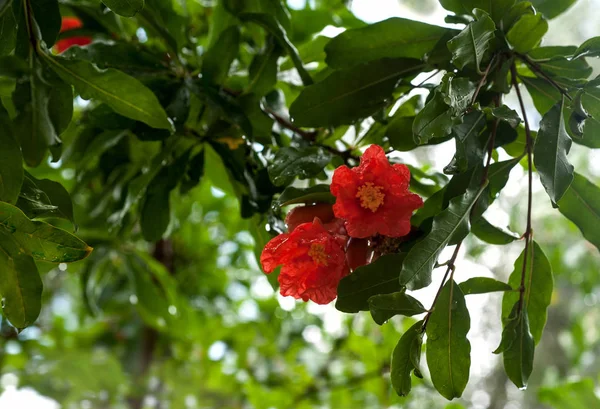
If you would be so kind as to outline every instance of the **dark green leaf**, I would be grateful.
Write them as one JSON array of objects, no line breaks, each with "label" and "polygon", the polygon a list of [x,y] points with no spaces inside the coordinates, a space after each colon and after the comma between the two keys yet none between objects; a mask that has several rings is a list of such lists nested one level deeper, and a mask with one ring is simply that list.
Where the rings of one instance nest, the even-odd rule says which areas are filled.
[{"label": "dark green leaf", "polygon": [[459,284],[459,286],[464,295],[479,294],[494,292],[503,292],[512,290],[511,286],[503,282],[496,280],[492,278],[484,277],[473,277]]},{"label": "dark green leaf", "polygon": [[392,385],[399,396],[407,396],[411,389],[411,374],[414,370],[419,371],[418,365],[420,361],[423,336],[421,329],[424,321],[420,321],[415,324],[403,334],[395,348],[392,355],[390,374]]},{"label": "dark green leaf", "polygon": [[440,0],[440,4],[446,9],[458,14],[472,14],[474,9],[479,9],[487,12],[497,23],[509,11],[514,4],[516,0],[495,0],[491,1],[487,0]]},{"label": "dark green leaf", "polygon": [[[43,40],[47,47],[52,47],[57,39],[61,26],[61,17],[58,0],[37,0],[31,2],[31,8]],[[20,4],[16,2],[15,4]]]},{"label": "dark green leaf", "polygon": [[245,12],[238,15],[241,20],[253,22],[260,25],[274,36],[282,47],[285,49],[292,60],[305,86],[311,85],[313,81],[310,75],[306,70],[296,48],[289,39],[285,30],[277,19],[273,15],[261,13],[251,13]]},{"label": "dark green leaf", "polygon": [[23,159],[20,147],[14,136],[12,124],[4,107],[0,102],[0,129],[3,129],[0,133],[0,167],[0,201],[8,202],[13,204],[17,201],[23,180]]},{"label": "dark green leaf", "polygon": [[585,87],[581,94],[581,102],[584,108],[590,116],[592,116],[595,120],[600,121],[600,88]]},{"label": "dark green leaf", "polygon": [[114,12],[125,17],[133,17],[144,8],[144,0],[102,0],[102,2]]},{"label": "dark green leaf", "polygon": [[594,37],[587,40],[578,47],[573,54],[573,60],[581,57],[596,57],[600,55],[600,37]]},{"label": "dark green leaf", "polygon": [[537,170],[540,175],[541,181],[546,191],[550,197],[553,203],[557,203],[567,190],[573,179],[573,166],[568,162],[567,158],[572,142],[566,131],[563,114],[564,104],[564,100],[545,114],[540,123],[540,129],[537,136],[534,148],[534,163]]},{"label": "dark green leaf", "polygon": [[399,253],[395,254],[388,254],[380,257],[372,263],[358,268],[351,274],[343,278],[338,285],[338,295],[335,307],[340,311],[351,313],[369,310],[369,306],[368,299],[375,295],[393,293],[401,290],[401,286],[398,281],[398,277],[401,265],[406,255],[405,253]]},{"label": "dark green leaf", "polygon": [[383,59],[371,62],[335,72],[322,81],[304,89],[290,107],[290,114],[298,126],[334,126],[354,123],[356,119],[370,116],[383,106],[392,93],[400,79],[416,74],[424,66],[420,61],[411,59],[397,59],[387,60]]},{"label": "dark green leaf", "polygon": [[46,179],[37,179],[25,171],[25,176],[18,200],[16,205],[30,218],[54,218],[52,217],[64,218],[74,223],[73,206],[69,193],[66,190],[60,183]]},{"label": "dark green leaf", "polygon": [[448,208],[434,218],[432,230],[423,240],[414,245],[405,258],[399,280],[401,285],[405,285],[410,289],[415,290],[428,286],[431,282],[431,273],[434,268],[438,258],[442,251],[451,240],[458,240],[468,234],[469,228],[469,218],[472,207],[481,195],[483,188],[471,188],[463,195],[452,199]]},{"label": "dark green leaf", "polygon": [[290,186],[285,189],[278,198],[274,204],[280,207],[293,204],[306,203],[304,204],[321,203],[335,203],[335,197],[331,194],[329,185],[320,184],[307,188],[298,188]]},{"label": "dark green leaf", "polygon": [[383,58],[398,58],[403,57],[421,59],[429,52],[449,29],[420,22],[401,18],[394,17],[365,27],[348,30],[342,33],[330,41],[325,48],[327,55],[326,61],[329,66],[340,69],[354,65]]},{"label": "dark green leaf", "polygon": [[574,178],[569,188],[559,202],[559,211],[579,228],[586,239],[600,249],[600,188],[578,173],[574,173]]},{"label": "dark green leaf", "polygon": [[148,185],[140,213],[140,223],[145,240],[151,242],[155,242],[161,239],[168,227],[171,219],[170,209],[170,193],[179,183],[186,171],[190,156],[190,151],[188,150],[170,165],[162,168]]},{"label": "dark green leaf", "polygon": [[507,39],[516,51],[523,53],[528,52],[539,44],[542,38],[546,33],[548,29],[548,24],[541,14],[532,15],[530,14],[525,14],[516,22],[508,32],[506,36]]},{"label": "dark green leaf", "polygon": [[480,239],[491,244],[501,245],[508,244],[520,239],[519,235],[508,230],[497,227],[493,225],[481,216],[478,220],[473,223],[471,227],[472,233]]},{"label": "dark green leaf", "polygon": [[[331,41],[330,37],[320,35],[299,46],[298,49],[299,55],[302,61],[307,64],[313,62],[320,62],[324,61],[326,57],[325,48],[327,44]],[[280,65],[280,70],[285,71],[294,68],[294,64],[291,58],[287,56]]]},{"label": "dark green leaf", "polygon": [[464,172],[468,169],[482,162],[484,154],[484,142],[481,137],[481,133],[485,127],[485,122],[486,118],[484,113],[480,111],[473,111],[463,117],[463,123],[453,126],[453,134],[455,138],[456,146],[456,153],[450,164],[444,168],[444,173],[449,174],[455,174]]},{"label": "dark green leaf", "polygon": [[521,78],[533,100],[534,105],[538,112],[542,115],[546,114],[557,102],[561,100],[561,93],[544,79],[525,77],[521,77]]},{"label": "dark green leaf", "polygon": [[461,288],[451,279],[445,285],[440,294],[426,327],[427,341],[426,353],[427,361],[433,384],[441,395],[450,400],[461,396],[468,381],[471,361],[470,356],[471,346],[467,337],[470,327],[470,317]]},{"label": "dark green leaf", "polygon": [[35,260],[57,263],[66,263],[80,260],[88,256],[92,249],[85,243],[76,237],[69,233],[44,222],[38,221],[31,221],[22,211],[15,207],[6,203],[0,202],[0,224],[6,231],[11,233],[11,237],[19,244],[20,251],[32,256]]},{"label": "dark green leaf", "polygon": [[529,320],[526,306],[524,305],[519,315],[519,305],[518,302],[511,307],[510,316],[504,327],[500,344],[494,353],[503,353],[504,368],[510,380],[519,388],[525,388],[533,367],[535,344],[529,326]]},{"label": "dark green leaf", "polygon": [[270,92],[274,87],[277,81],[278,60],[281,55],[281,48],[275,41],[271,41],[267,46],[263,53],[256,55],[249,68],[249,79],[250,83],[245,91],[246,94],[253,93],[260,98]]},{"label": "dark green leaf", "polygon": [[228,74],[231,64],[234,60],[239,52],[240,34],[240,29],[236,26],[231,26],[222,32],[215,44],[210,47],[203,56],[202,71],[203,79],[216,84],[220,84],[224,81]]},{"label": "dark green leaf", "polygon": [[396,293],[375,295],[368,300],[370,311],[374,321],[378,324],[381,325],[391,318],[396,315],[412,316],[426,312],[425,308],[418,300],[402,291]]},{"label": "dark green leaf", "polygon": [[543,71],[551,75],[556,76],[565,77],[571,79],[587,79],[591,74],[593,70],[591,66],[584,59],[572,60],[562,57],[558,57],[545,62],[541,62],[538,64]]},{"label": "dark green leaf", "polygon": [[473,65],[480,73],[480,66],[485,54],[488,50],[494,39],[495,24],[489,16],[485,15],[476,21],[472,22],[462,31],[458,35],[448,42],[448,47],[453,56],[452,61],[457,67],[461,69],[467,65]]},{"label": "dark green leaf", "polygon": [[58,57],[45,57],[52,69],[65,81],[75,86],[82,97],[87,99],[94,98],[107,104],[116,112],[124,116],[141,121],[155,128],[173,129],[164,110],[159,103],[155,95],[138,80],[124,73],[114,69],[100,70],[88,62],[81,60],[69,60]]},{"label": "dark green leaf", "polygon": [[492,109],[492,115],[498,119],[503,120],[507,122],[515,129],[520,123],[521,119],[515,110],[511,109],[505,105],[503,105],[500,107]]},{"label": "dark green leaf", "polygon": [[413,123],[412,129],[415,140],[418,144],[423,144],[434,138],[442,138],[450,134],[454,122],[452,110],[446,103],[443,96],[440,92],[436,92],[434,96],[417,115]]},{"label": "dark green leaf", "polygon": [[576,51],[577,47],[573,46],[541,46],[533,49],[526,54],[534,61],[544,62],[560,57],[571,58]]},{"label": "dark green leaf", "polygon": [[557,17],[565,11],[574,4],[578,0],[530,0],[534,7],[539,11],[544,14],[545,17],[551,19]]},{"label": "dark green leaf", "polygon": [[465,78],[456,77],[452,74],[446,74],[442,80],[440,91],[444,97],[444,102],[453,109],[454,115],[460,115],[471,105],[471,101],[475,91],[475,86],[469,79]]},{"label": "dark green leaf", "polygon": [[[525,284],[524,305],[527,309],[528,315],[528,322],[531,327],[531,332],[537,345],[541,339],[547,316],[547,309],[551,301],[553,289],[553,278],[551,265],[539,245],[534,241],[530,247],[528,256],[527,265],[525,272]],[[508,292],[504,294],[502,306],[502,315],[504,323],[508,320],[513,306],[519,299],[520,292]],[[524,251],[516,261],[513,272],[509,278],[508,284],[515,289],[520,287],[521,277],[523,269]]]},{"label": "dark green leaf", "polygon": [[0,294],[3,298],[2,307],[3,314],[17,329],[22,329],[34,323],[40,313],[43,285],[33,258],[21,250],[20,245],[9,232],[4,231],[0,233]]},{"label": "dark green leaf", "polygon": [[331,160],[331,155],[316,147],[299,148],[287,147],[279,150],[268,168],[269,175],[271,179],[276,186],[289,185],[296,177],[303,178],[307,178],[312,177],[320,173]]},{"label": "dark green leaf", "polygon": [[585,120],[583,128],[583,137],[574,139],[572,140],[578,144],[597,149],[600,148],[600,121],[590,117]]},{"label": "dark green leaf", "polygon": [[17,36],[17,22],[14,16],[10,1],[6,1],[0,5],[0,56],[4,56],[10,53],[14,49]]}]

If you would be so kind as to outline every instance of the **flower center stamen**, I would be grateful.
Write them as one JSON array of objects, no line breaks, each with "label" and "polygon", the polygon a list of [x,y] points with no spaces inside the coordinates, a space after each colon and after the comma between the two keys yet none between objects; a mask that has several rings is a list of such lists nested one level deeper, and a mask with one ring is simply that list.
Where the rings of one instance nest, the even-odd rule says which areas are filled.
[{"label": "flower center stamen", "polygon": [[321,243],[312,243],[309,250],[308,255],[312,258],[314,262],[318,265],[328,266],[327,258],[327,254],[325,252],[325,246]]},{"label": "flower center stamen", "polygon": [[384,189],[380,186],[375,186],[372,182],[367,182],[358,188],[358,193],[357,191],[356,197],[360,199],[361,205],[363,208],[368,209],[374,212],[382,205],[384,201],[385,195],[382,191]]}]

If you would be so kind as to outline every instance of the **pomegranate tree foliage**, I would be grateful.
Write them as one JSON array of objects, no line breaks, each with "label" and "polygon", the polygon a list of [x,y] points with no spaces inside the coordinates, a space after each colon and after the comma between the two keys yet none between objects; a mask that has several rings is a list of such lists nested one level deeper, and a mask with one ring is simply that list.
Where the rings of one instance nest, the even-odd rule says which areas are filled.
[{"label": "pomegranate tree foliage", "polygon": [[[386,249],[377,260],[356,270],[339,284],[336,306],[342,312],[370,311],[388,346],[398,342],[389,360],[389,347],[356,347],[356,335],[347,335],[345,352],[378,378],[389,372],[395,392],[404,397],[427,365],[427,381],[447,400],[461,397],[469,379],[471,343],[467,337],[471,321],[465,298],[473,294],[502,292],[502,335],[495,353],[502,355],[506,376],[519,388],[527,387],[537,345],[541,340],[553,291],[552,265],[563,261],[539,244],[547,241],[532,224],[533,173],[537,173],[556,216],[573,222],[592,246],[600,247],[600,188],[577,171],[568,159],[572,143],[600,149],[600,83],[585,59],[600,55],[600,37],[576,46],[540,46],[550,19],[564,12],[574,1],[441,0],[453,29],[395,17],[369,26],[352,15],[341,0],[318,0],[316,8],[293,10],[278,0],[217,0],[213,2],[144,0],[0,0],[0,292],[3,298],[3,334],[9,338],[34,323],[45,307],[40,272],[49,271],[48,263],[69,263],[88,258],[68,269],[79,273],[83,300],[73,301],[101,319],[82,327],[75,349],[42,353],[50,361],[74,363],[68,375],[52,368],[56,377],[88,379],[86,387],[106,392],[91,398],[139,408],[145,392],[184,406],[186,397],[199,393],[206,401],[262,407],[307,407],[320,389],[303,367],[292,362],[303,326],[285,327],[272,298],[261,305],[270,317],[258,329],[241,322],[230,331],[234,302],[223,304],[225,266],[216,263],[215,252],[223,237],[235,244],[232,267],[253,269],[243,255],[252,247],[258,255],[271,236],[283,230],[284,209],[293,204],[333,201],[326,182],[331,170],[342,164],[357,166],[362,150],[373,143],[385,148],[392,161],[420,147],[454,141],[454,159],[442,169],[412,168],[411,188],[427,201],[413,218],[413,230],[406,240]],[[267,375],[245,374],[244,393],[217,380],[227,376],[190,352],[199,338],[224,339],[233,346],[261,357],[283,333],[288,374],[264,367]],[[495,247],[521,240],[523,251],[518,260],[502,259],[515,267],[507,283],[484,277],[455,282],[456,256],[469,234]],[[528,174],[527,218],[511,233],[485,212],[500,194],[516,166]],[[33,364],[7,359],[9,368],[25,370],[22,376],[56,398],[78,400],[86,393],[62,384],[44,384]],[[81,367],[85,348],[98,343],[118,349],[133,380],[131,386],[115,358],[101,354]],[[433,270],[443,265],[446,271],[433,305],[424,306],[408,292],[431,286]],[[51,47],[62,38],[89,36],[93,43],[57,54]],[[563,387],[567,390],[594,404],[593,386],[584,381]],[[79,17],[84,27],[61,33],[61,15]],[[164,383],[150,392],[144,380],[153,366]],[[174,358],[170,365],[151,364],[157,349]],[[541,392],[541,399],[559,406],[560,389]],[[319,32],[330,24],[348,29],[331,39]],[[403,321],[401,334],[387,321],[397,315],[421,317]],[[92,380],[95,366],[109,366],[112,375]],[[528,117],[535,109],[542,117],[537,133]],[[193,387],[211,389],[211,380],[223,390],[205,396]],[[502,99],[508,94],[517,95],[517,109],[509,108]],[[451,260],[438,259],[444,248],[455,245]],[[247,229],[254,237],[253,247],[238,235]],[[256,340],[236,345],[241,330]],[[225,198],[213,195],[205,180],[226,193]],[[44,347],[24,344],[27,353],[41,353]],[[204,206],[201,216],[191,205],[195,200]],[[340,395],[338,405],[348,404],[350,397]],[[169,339],[179,347],[167,353]],[[533,106],[525,104],[523,94],[530,95]],[[177,386],[169,377],[187,379]],[[211,315],[230,317],[215,322]],[[349,376],[348,385],[362,380]],[[273,356],[264,365],[276,365]]]}]

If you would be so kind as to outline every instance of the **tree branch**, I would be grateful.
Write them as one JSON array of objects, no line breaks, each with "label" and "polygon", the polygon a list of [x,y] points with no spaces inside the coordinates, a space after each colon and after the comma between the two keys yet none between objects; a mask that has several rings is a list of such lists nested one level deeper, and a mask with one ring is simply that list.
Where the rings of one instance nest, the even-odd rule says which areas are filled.
[{"label": "tree branch", "polygon": [[532,157],[533,141],[527,117],[525,106],[517,79],[517,72],[514,62],[511,66],[511,72],[512,82],[516,92],[523,117],[526,137],[526,143],[525,152],[527,156],[528,164],[528,197],[526,230],[523,236],[525,240],[525,246],[523,260],[523,265],[521,275],[521,281],[519,289],[520,297],[519,295],[518,315],[520,315],[523,307],[525,290],[525,277],[527,269],[527,265],[529,256],[529,249],[531,245],[532,237],[532,196],[533,174],[533,161]]},{"label": "tree branch", "polygon": [[[530,59],[527,55],[519,53],[515,53],[519,58],[537,74],[542,77],[562,94],[570,100],[572,100],[572,98],[564,88],[560,86],[557,82],[544,72],[542,68],[534,61]],[[515,70],[516,73],[516,67]]]}]

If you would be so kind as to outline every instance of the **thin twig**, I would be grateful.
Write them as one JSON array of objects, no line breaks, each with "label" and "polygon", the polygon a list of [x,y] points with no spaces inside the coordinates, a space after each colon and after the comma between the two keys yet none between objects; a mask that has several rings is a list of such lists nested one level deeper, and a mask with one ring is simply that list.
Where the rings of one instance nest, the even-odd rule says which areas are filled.
[{"label": "thin twig", "polygon": [[430,75],[422,81],[417,85],[413,85],[413,88],[420,88],[428,81],[440,73],[441,69],[437,69]]},{"label": "thin twig", "polygon": [[531,245],[532,237],[532,205],[533,165],[532,155],[533,145],[533,141],[526,113],[525,105],[517,81],[517,72],[514,62],[511,66],[511,70],[512,82],[518,98],[524,122],[526,138],[526,145],[525,150],[528,161],[528,196],[527,219],[526,230],[523,236],[525,240],[525,245],[522,270],[521,275],[521,281],[519,289],[520,294],[519,298],[518,315],[519,316],[523,308],[525,289],[525,279],[529,253],[529,249]]},{"label": "thin twig", "polygon": [[455,263],[462,245],[462,240],[456,246],[454,252],[449,260],[445,264],[447,268],[430,308],[425,317],[421,329],[422,332],[425,332],[428,322],[435,308],[435,306],[443,288],[446,281],[449,275],[453,276],[455,269]]},{"label": "thin twig", "polygon": [[494,55],[490,61],[483,74],[479,82],[473,95],[470,105],[471,106],[474,104],[483,86],[487,81],[487,78],[492,66],[496,60],[496,56]]},{"label": "thin twig", "polygon": [[562,94],[567,97],[571,102],[572,98],[564,88],[560,86],[557,82],[544,72],[542,68],[534,61],[530,59],[527,55],[519,53],[515,54],[532,69],[539,76],[541,76]]}]

